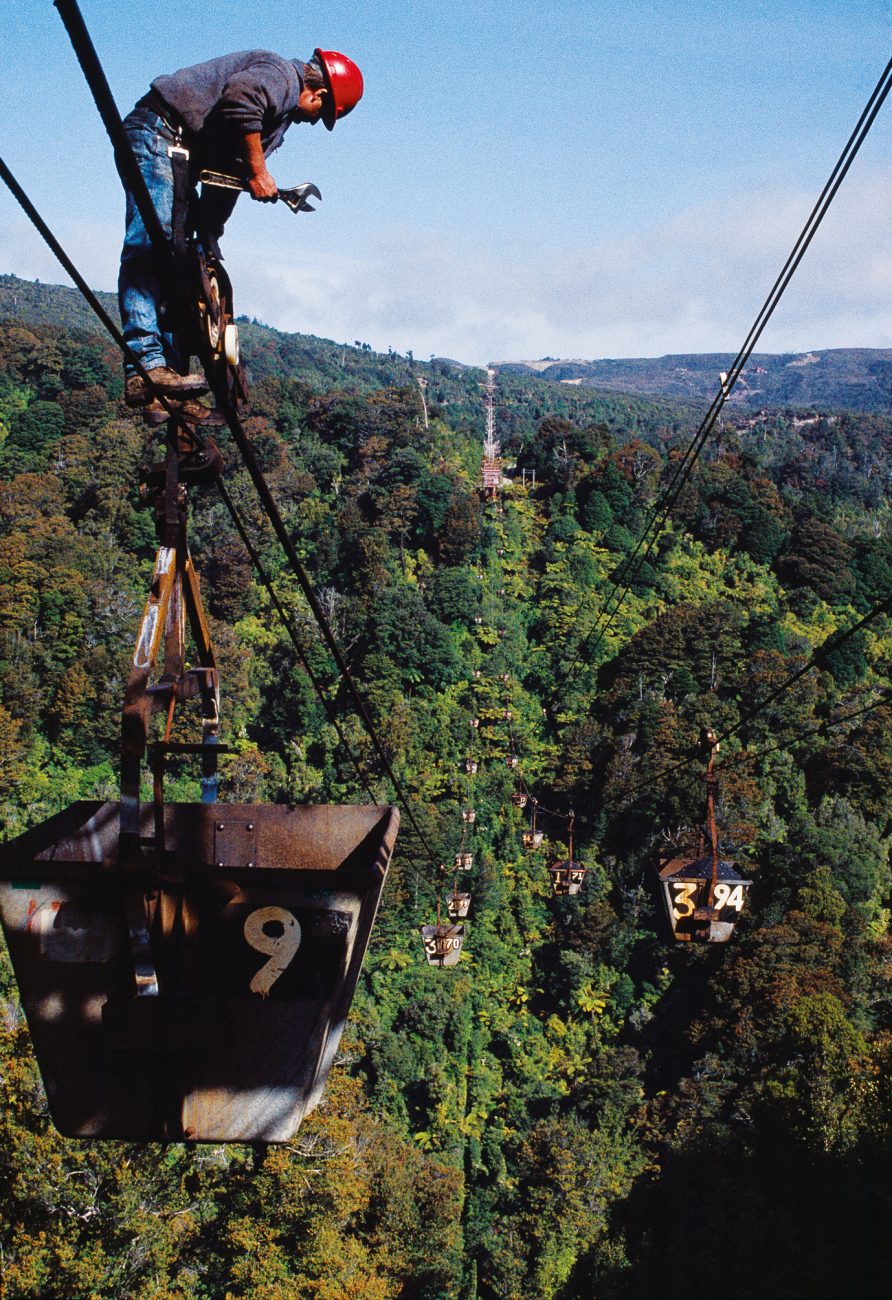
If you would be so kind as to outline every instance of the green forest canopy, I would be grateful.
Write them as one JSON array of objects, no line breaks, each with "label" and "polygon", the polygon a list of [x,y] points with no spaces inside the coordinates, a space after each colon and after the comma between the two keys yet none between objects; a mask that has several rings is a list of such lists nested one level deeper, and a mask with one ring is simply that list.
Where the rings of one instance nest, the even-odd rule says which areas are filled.
[{"label": "green forest canopy", "polygon": [[[750,707],[891,591],[890,416],[836,411],[735,412],[711,441],[607,633],[567,673],[700,415],[694,408],[510,377],[498,386],[498,431],[514,472],[499,512],[480,503],[481,373],[244,326],[253,387],[248,428],[285,517],[437,855],[450,862],[462,835],[461,807],[474,806],[472,904],[463,959],[453,973],[426,966],[416,928],[433,918],[429,867],[402,835],[342,1051],[322,1105],[288,1146],[267,1149],[80,1145],[52,1131],[9,969],[3,977],[0,1283],[6,1296],[390,1298],[884,1295],[892,1285],[881,1225],[892,1209],[888,854],[892,830],[888,620],[878,618],[722,748],[719,814],[722,849],[754,883],[733,943],[714,949],[670,943],[652,878],[656,854],[691,837],[703,818],[702,729],[731,730]],[[82,797],[115,797],[120,701],[154,550],[153,526],[138,500],[139,466],[158,454],[123,406],[116,350],[93,331],[17,318],[0,325],[0,814],[8,837]],[[336,802],[360,798],[356,775],[275,618],[214,492],[195,491],[190,534],[212,619],[223,684],[223,799]],[[568,851],[564,818],[543,816],[543,850],[523,850],[506,706],[524,780],[547,809],[577,812],[576,854],[590,870],[579,898],[552,898],[545,864]],[[225,437],[228,482],[327,683],[333,671]],[[198,798],[197,776],[184,761],[169,784],[171,797]],[[372,771],[368,741],[344,702],[341,726]],[[425,424],[417,377],[427,378]]]}]

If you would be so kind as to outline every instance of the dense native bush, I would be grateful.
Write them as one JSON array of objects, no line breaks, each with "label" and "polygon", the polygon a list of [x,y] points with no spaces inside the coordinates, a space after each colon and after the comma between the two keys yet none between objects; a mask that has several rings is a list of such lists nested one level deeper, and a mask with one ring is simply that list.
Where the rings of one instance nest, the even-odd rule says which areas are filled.
[{"label": "dense native bush", "polygon": [[[892,421],[876,415],[735,414],[685,485],[618,607],[604,606],[673,472],[693,423],[687,410],[509,375],[499,382],[498,429],[513,469],[498,507],[481,502],[479,374],[250,327],[243,330],[255,387],[249,427],[274,492],[437,858],[449,862],[462,840],[461,807],[476,808],[465,958],[451,974],[424,965],[416,926],[433,918],[433,876],[414,836],[402,835],[341,1056],[321,1107],[283,1149],[88,1147],[52,1132],[8,969],[3,966],[0,1276],[9,1296],[454,1298],[887,1295],[892,1281],[878,1224],[892,1207],[888,854],[892,830],[888,620],[878,617],[750,720],[747,715],[822,645],[888,596],[892,551],[887,505]],[[151,567],[154,529],[137,496],[139,466],[160,456],[123,406],[115,356],[101,340],[59,324],[0,325],[0,817],[9,836],[80,797],[114,797],[120,702]],[[213,491],[194,491],[190,527],[223,677],[224,798],[330,801],[360,798],[357,776]],[[721,847],[754,883],[733,944],[712,950],[670,944],[651,874],[657,852],[695,839],[704,813],[704,729],[733,733],[719,755]],[[390,796],[293,579],[221,434],[229,482],[313,667],[382,800]],[[552,898],[545,864],[569,853],[566,813],[577,810],[574,852],[590,869],[579,898]],[[539,798],[546,845],[531,854],[520,843],[529,812],[511,801],[527,787]],[[183,798],[198,794],[185,762],[172,775]],[[426,420],[416,378],[428,378]]]}]

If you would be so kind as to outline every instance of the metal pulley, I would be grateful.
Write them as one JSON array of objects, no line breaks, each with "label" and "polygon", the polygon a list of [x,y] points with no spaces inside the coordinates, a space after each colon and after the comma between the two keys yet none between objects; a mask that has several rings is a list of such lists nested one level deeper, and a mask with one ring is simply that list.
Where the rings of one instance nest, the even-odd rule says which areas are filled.
[{"label": "metal pulley", "polygon": [[[223,268],[209,259],[205,259],[202,281],[203,294],[199,295],[198,303],[199,315],[203,317],[205,338],[212,356],[204,359],[217,361],[223,356],[227,365],[239,365],[238,327],[229,315],[231,308],[231,288]],[[199,275],[202,267],[199,262]]]},{"label": "metal pulley", "polygon": [[194,338],[181,346],[184,353],[194,352],[199,358],[213,389],[222,388],[228,393],[230,401],[237,406],[243,404],[248,392],[241,361],[238,328],[234,321],[233,294],[228,276],[219,259],[197,241],[192,247],[191,261],[194,280]]},{"label": "metal pulley", "polygon": [[226,361],[230,366],[237,367],[240,361],[240,350],[238,328],[234,322],[230,322],[225,326],[223,338],[223,351]]},{"label": "metal pulley", "polygon": [[199,299],[198,308],[203,320],[207,344],[215,358],[219,357],[225,327],[223,297],[217,266],[209,265],[204,268],[203,288],[205,293]]}]

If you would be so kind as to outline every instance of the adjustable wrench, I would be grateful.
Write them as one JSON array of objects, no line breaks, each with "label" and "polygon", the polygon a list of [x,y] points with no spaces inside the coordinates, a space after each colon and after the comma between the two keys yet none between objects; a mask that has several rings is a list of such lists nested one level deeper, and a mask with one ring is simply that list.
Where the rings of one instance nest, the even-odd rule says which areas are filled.
[{"label": "adjustable wrench", "polygon": [[[321,193],[315,184],[306,182],[294,187],[278,189],[277,199],[282,200],[294,213],[314,211],[315,207],[307,201],[311,196],[321,200]],[[249,192],[249,186],[247,180],[234,176],[203,169],[199,174],[199,179],[203,184],[242,191]]]}]

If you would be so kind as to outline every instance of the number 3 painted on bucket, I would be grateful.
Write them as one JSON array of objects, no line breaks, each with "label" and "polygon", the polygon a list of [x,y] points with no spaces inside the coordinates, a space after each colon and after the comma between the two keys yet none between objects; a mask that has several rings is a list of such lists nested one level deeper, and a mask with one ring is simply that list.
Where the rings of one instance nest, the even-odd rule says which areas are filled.
[{"label": "number 3 painted on bucket", "polygon": [[278,906],[267,906],[250,913],[244,922],[244,936],[248,944],[258,952],[268,955],[269,959],[251,979],[249,987],[252,992],[267,998],[273,985],[292,961],[301,943],[301,929],[297,919],[288,911]]}]

